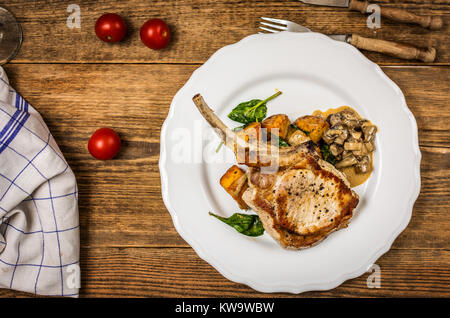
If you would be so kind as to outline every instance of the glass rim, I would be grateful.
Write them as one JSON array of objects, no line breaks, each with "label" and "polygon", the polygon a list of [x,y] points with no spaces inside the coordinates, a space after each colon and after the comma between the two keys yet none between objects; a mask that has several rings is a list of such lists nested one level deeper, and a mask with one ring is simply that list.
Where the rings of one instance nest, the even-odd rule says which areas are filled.
[{"label": "glass rim", "polygon": [[10,45],[6,47],[5,51],[3,53],[0,46],[0,65],[4,65],[15,57],[19,51],[22,44],[23,38],[22,28],[20,24],[12,13],[4,7],[0,7],[0,27],[1,29],[4,25],[5,20],[8,23],[7,28],[4,33],[0,30],[0,44],[3,41],[9,41]]}]

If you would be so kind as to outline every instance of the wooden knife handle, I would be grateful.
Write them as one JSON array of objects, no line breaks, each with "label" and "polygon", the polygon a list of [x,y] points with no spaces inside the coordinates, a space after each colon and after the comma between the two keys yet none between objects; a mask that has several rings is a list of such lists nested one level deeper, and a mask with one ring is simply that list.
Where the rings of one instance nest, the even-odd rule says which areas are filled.
[{"label": "wooden knife handle", "polygon": [[433,62],[436,57],[436,49],[432,47],[427,49],[413,47],[415,46],[388,41],[363,37],[356,34],[352,34],[349,43],[357,48],[366,50],[385,54],[404,59],[411,60],[415,59],[420,60],[424,62]]},{"label": "wooden knife handle", "polygon": [[[421,16],[414,14],[402,9],[384,8],[380,6],[381,10],[381,16],[396,21],[406,23],[410,23],[417,24],[421,26],[432,30],[436,30],[441,29],[443,25],[443,21],[441,17],[437,16]],[[362,13],[367,13],[367,7],[371,4],[367,1],[350,0],[349,10],[358,11]]]}]

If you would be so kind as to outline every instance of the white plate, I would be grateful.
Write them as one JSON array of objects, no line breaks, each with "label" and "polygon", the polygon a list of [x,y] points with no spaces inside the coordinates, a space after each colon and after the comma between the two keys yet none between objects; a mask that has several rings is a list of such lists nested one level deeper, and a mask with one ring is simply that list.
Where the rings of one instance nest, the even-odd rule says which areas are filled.
[{"label": "white plate", "polygon": [[[246,284],[259,291],[300,293],[305,291],[331,289],[345,281],[363,274],[383,254],[388,251],[394,240],[409,223],[414,202],[420,191],[420,151],[418,146],[417,125],[400,89],[374,64],[353,47],[316,33],[284,33],[249,36],[237,43],[218,50],[205,64],[195,71],[189,80],[173,99],[169,113],[161,132],[160,168],[163,198],[179,234],[193,247],[197,254],[230,280]],[[284,250],[268,235],[252,239],[238,233],[232,228],[208,215],[208,210],[228,217],[239,210],[237,205],[219,185],[219,178],[234,161],[233,153],[224,147],[216,155],[215,148],[219,142],[218,138],[203,140],[201,134],[207,126],[192,102],[192,97],[199,92],[229,127],[239,126],[225,116],[240,102],[256,98],[262,99],[273,94],[277,88],[284,93],[268,103],[268,116],[277,113],[287,113],[291,120],[317,109],[324,110],[348,104],[378,126],[373,174],[365,184],[356,188],[361,200],[349,228],[337,231],[315,247],[299,251]],[[226,158],[228,162],[210,163],[211,156],[215,159]],[[178,154],[190,152],[182,163]],[[202,159],[202,150],[210,159]]]}]

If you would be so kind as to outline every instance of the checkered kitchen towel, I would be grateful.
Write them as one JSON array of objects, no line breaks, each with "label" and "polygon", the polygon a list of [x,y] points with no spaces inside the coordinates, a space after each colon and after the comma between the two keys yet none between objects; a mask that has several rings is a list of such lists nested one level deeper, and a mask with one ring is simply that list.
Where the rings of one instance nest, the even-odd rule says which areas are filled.
[{"label": "checkered kitchen towel", "polygon": [[39,113],[20,96],[8,83],[7,77],[2,67],[0,67],[0,288],[7,288],[45,295],[77,297],[79,284],[79,226],[77,198],[77,187],[74,175],[67,163]]}]

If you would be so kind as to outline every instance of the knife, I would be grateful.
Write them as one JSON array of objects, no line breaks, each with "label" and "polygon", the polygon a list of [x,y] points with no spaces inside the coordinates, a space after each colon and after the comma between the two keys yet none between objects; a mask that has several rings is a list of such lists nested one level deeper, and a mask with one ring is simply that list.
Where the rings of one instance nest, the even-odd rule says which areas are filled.
[{"label": "knife", "polygon": [[[381,10],[381,16],[398,22],[418,24],[424,28],[427,28],[433,30],[437,30],[442,28],[443,24],[442,18],[438,16],[421,16],[414,14],[402,9],[386,8],[380,6]],[[358,11],[362,13],[367,13],[367,7],[371,4],[367,1],[349,0],[298,0],[307,4],[326,6],[339,7],[346,7],[350,9],[348,10]]]},{"label": "knife", "polygon": [[[436,57],[436,49],[432,47],[426,49],[424,48],[419,48],[406,44],[383,40],[363,37],[357,34],[341,34],[337,35],[326,35],[335,40],[345,42],[354,46],[357,48],[389,55],[404,59],[411,60],[415,59],[430,63],[434,61]],[[297,32],[313,32],[313,31],[299,24],[286,20],[263,17],[260,18],[264,21],[259,22],[262,26],[258,27],[265,31],[274,33],[282,31]]]}]

